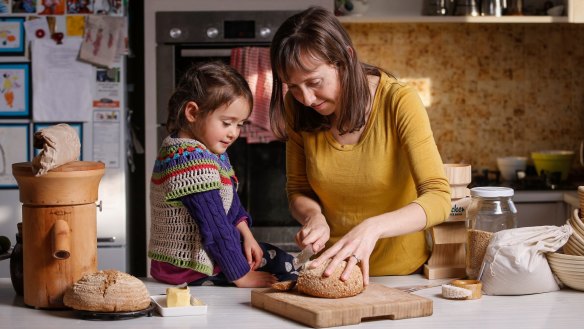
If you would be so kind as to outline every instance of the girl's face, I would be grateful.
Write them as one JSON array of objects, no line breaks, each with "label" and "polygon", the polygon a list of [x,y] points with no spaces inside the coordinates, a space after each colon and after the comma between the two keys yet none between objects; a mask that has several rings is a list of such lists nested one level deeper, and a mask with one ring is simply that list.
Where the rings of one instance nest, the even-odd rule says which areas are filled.
[{"label": "girl's face", "polygon": [[248,102],[242,97],[238,97],[232,103],[224,105],[204,117],[195,116],[193,124],[193,137],[204,144],[210,151],[216,154],[220,154],[225,153],[228,147],[238,138],[241,129],[248,118],[251,111]]},{"label": "girl's face", "polygon": [[340,92],[340,84],[338,76],[338,72],[335,66],[316,59],[311,56],[305,56],[304,65],[309,70],[289,70],[288,75],[289,81],[284,81],[294,98],[301,103],[312,108],[321,115],[326,116],[339,112],[338,103]]}]

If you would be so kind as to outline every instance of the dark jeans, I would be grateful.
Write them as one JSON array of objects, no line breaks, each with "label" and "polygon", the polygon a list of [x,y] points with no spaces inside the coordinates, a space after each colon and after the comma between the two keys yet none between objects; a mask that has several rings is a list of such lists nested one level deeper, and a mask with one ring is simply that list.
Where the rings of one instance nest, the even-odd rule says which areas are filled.
[{"label": "dark jeans", "polygon": [[[298,272],[294,269],[292,264],[293,260],[293,256],[277,247],[267,243],[260,242],[259,244],[263,251],[263,258],[262,265],[256,270],[259,271],[268,272],[273,274],[277,277],[279,281],[293,280],[297,279]],[[228,281],[223,273],[220,273],[214,276],[209,276],[189,283],[189,286],[235,286],[232,282]]]}]

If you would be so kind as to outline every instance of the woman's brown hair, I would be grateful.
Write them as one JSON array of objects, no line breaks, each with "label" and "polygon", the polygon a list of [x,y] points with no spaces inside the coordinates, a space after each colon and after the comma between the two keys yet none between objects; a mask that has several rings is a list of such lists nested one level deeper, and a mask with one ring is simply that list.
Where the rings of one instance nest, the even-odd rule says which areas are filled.
[{"label": "woman's brown hair", "polygon": [[294,131],[306,131],[311,132],[330,129],[331,125],[329,117],[323,116],[312,109],[293,99],[292,117],[287,117],[285,112],[283,88],[283,80],[288,80],[288,73],[294,70],[308,70],[303,63],[303,56],[311,56],[336,67],[340,81],[341,94],[339,104],[341,110],[337,119],[337,128],[340,134],[351,132],[358,130],[365,124],[365,115],[370,98],[367,74],[380,75],[379,70],[372,66],[359,62],[358,58],[349,35],[332,12],[320,7],[312,7],[304,11],[290,17],[282,24],[274,36],[270,50],[273,79],[272,95],[270,106],[270,120],[272,129],[275,135],[282,139],[286,139],[286,125],[290,125]]}]

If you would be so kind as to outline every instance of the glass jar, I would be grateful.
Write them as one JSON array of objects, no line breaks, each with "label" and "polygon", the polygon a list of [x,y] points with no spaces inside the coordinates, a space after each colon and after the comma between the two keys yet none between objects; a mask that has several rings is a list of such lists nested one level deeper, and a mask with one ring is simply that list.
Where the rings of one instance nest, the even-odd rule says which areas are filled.
[{"label": "glass jar", "polygon": [[514,193],[513,189],[505,187],[492,187],[475,187],[470,190],[471,198],[471,202],[467,210],[466,221],[467,236],[466,253],[466,274],[469,279],[477,279],[480,275],[483,259],[485,255],[487,247],[493,234],[496,232],[517,227],[517,211],[512,199]]}]

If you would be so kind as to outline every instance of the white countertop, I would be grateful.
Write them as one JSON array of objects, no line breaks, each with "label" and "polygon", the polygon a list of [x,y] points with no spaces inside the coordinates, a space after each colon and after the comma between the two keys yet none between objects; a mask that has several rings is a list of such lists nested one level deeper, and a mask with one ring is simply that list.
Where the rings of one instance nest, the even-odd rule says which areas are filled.
[{"label": "white countertop", "polygon": [[[253,308],[250,303],[250,289],[218,287],[191,287],[192,293],[208,305],[207,315],[184,317],[161,317],[156,313],[151,317],[144,317],[122,320],[94,321],[75,318],[72,311],[38,310],[24,306],[22,297],[16,296],[9,279],[0,279],[0,328],[24,328],[62,329],[77,328],[138,328],[142,329],[181,328],[241,328],[258,329],[309,328],[303,325],[265,311]],[[584,292],[567,289],[556,292],[522,296],[484,296],[480,299],[464,301],[447,300],[441,297],[441,286],[414,292],[420,296],[427,297],[433,301],[433,315],[428,317],[400,320],[377,320],[367,321],[355,326],[345,326],[340,328],[445,328],[451,329],[455,328],[474,329],[483,328],[512,329],[529,328],[579,328],[582,324],[584,305]],[[442,280],[426,280],[420,275],[397,277],[375,277],[371,281],[393,287],[406,286],[416,284],[426,284]],[[151,295],[164,293],[167,285],[144,279]]]}]

